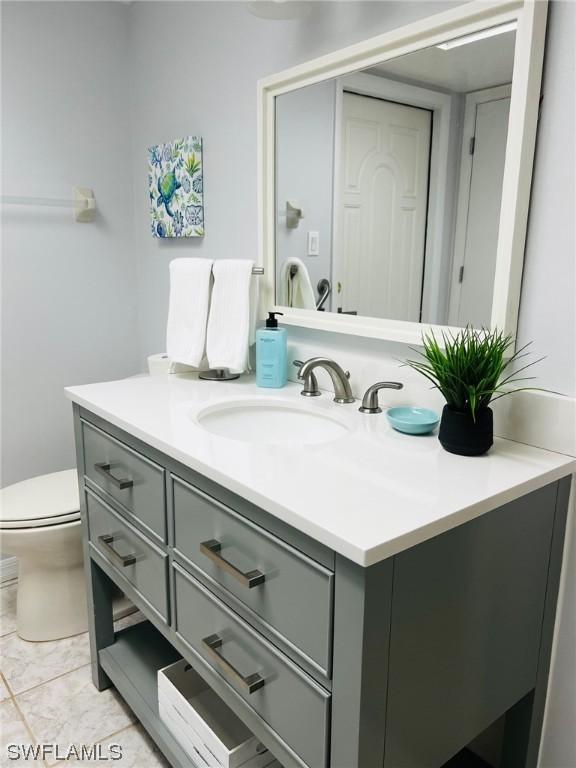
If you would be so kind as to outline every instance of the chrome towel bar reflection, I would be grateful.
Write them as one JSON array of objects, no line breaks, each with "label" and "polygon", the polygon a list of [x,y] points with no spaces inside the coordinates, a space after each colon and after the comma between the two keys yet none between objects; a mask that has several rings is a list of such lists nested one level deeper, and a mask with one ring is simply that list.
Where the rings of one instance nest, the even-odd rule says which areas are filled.
[{"label": "chrome towel bar reflection", "polygon": [[[317,285],[317,289],[319,296],[315,307],[317,311],[322,311],[325,304],[332,292],[332,287],[330,281],[326,278],[322,278]],[[289,276],[291,279],[295,277],[298,272],[298,266],[294,264],[290,266]]]},{"label": "chrome towel bar reflection", "polygon": [[331,284],[328,279],[324,278],[318,282],[317,289],[319,294],[319,298],[316,304],[316,311],[322,311],[325,304],[331,294],[332,290]]}]

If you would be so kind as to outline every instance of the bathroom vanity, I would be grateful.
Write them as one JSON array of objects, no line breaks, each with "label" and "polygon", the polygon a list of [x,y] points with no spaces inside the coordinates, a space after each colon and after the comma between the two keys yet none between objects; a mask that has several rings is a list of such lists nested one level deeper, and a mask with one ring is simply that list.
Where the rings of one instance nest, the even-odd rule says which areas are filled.
[{"label": "bathroom vanity", "polygon": [[[499,768],[536,768],[542,724],[559,583],[572,458],[497,438],[489,455],[471,459],[443,452],[435,436],[412,437],[394,432],[384,416],[360,414],[352,396],[301,398],[296,384],[278,391],[258,389],[248,377],[235,382],[200,382],[193,376],[164,375],[72,388],[90,608],[90,634],[94,681],[100,690],[114,684],[175,768],[190,767],[190,761],[158,716],[157,671],[182,656],[286,768],[440,768],[495,721],[504,722]],[[286,325],[416,346],[430,330],[440,336],[469,324],[516,333],[546,25],[546,2],[500,0],[468,3],[271,76],[258,83],[259,270],[263,310],[281,310]],[[118,587],[133,600],[147,620],[118,633],[113,626],[112,599]],[[303,307],[290,289],[297,270],[308,270],[323,293]],[[331,201],[322,218],[335,230],[297,231],[301,218],[319,222],[321,202]],[[325,173],[303,173],[326,156]]]},{"label": "bathroom vanity", "polygon": [[[384,416],[363,416],[355,405],[337,405],[327,395],[309,400],[299,396],[300,386],[290,385],[280,393],[258,390],[250,379],[228,384],[198,381],[194,375],[137,378],[67,389],[73,401],[90,609],[90,635],[94,683],[100,690],[114,684],[174,767],[193,765],[158,717],[156,670],[183,656],[286,768],[438,768],[498,718],[505,717],[501,767],[536,766],[548,675],[571,471],[575,463],[570,458],[498,438],[488,456],[471,459],[444,453],[435,436],[413,437],[393,432]],[[143,613],[147,621],[115,633],[111,600],[119,587]],[[229,410],[243,414],[255,429],[230,424]],[[282,427],[284,414],[299,425],[299,436]],[[265,419],[277,420],[278,429],[259,434]],[[342,430],[328,437],[325,428]],[[330,424],[315,426],[318,416]]]}]

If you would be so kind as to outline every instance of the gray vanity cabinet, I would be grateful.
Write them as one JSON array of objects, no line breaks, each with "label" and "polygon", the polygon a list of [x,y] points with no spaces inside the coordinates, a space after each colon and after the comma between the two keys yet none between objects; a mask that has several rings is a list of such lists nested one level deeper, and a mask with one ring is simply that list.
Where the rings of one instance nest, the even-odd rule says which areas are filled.
[{"label": "gray vanity cabinet", "polygon": [[[300,533],[260,509],[87,411],[74,406],[90,615],[90,635],[94,683],[100,690],[114,683],[174,767],[196,768],[158,717],[156,672],[181,654],[287,768],[439,768],[493,722],[505,718],[500,768],[535,768],[545,699],[569,487],[568,479],[553,483],[373,566],[361,567]],[[115,632],[111,604],[119,586],[141,610],[146,621]]]}]

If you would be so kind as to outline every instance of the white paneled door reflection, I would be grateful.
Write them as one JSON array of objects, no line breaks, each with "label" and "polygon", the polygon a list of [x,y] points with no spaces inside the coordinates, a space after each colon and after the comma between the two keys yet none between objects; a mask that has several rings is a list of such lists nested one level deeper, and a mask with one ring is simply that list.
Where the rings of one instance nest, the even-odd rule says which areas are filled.
[{"label": "white paneled door reflection", "polygon": [[454,255],[455,274],[453,280],[450,323],[462,327],[469,323],[478,328],[490,325],[495,274],[499,226],[510,104],[511,85],[505,85],[470,93],[466,98]]},{"label": "white paneled door reflection", "polygon": [[335,304],[342,312],[355,312],[364,316],[416,321],[420,320],[425,248],[427,202],[432,116],[430,111],[380,99],[348,93],[343,93],[340,165],[341,188],[337,202],[341,231],[341,247],[335,252],[334,267]]}]

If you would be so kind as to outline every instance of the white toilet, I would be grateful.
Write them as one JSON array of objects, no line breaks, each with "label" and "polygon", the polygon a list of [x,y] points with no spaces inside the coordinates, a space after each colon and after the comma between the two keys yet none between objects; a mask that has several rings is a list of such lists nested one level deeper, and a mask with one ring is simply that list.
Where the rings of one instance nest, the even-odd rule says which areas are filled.
[{"label": "white toilet", "polygon": [[17,483],[0,490],[0,550],[5,554],[15,555],[19,560],[19,574],[17,596],[17,632],[24,640],[43,641],[58,639],[84,632],[87,628],[86,592],[84,575],[78,486],[76,470],[67,470],[36,477]]}]

